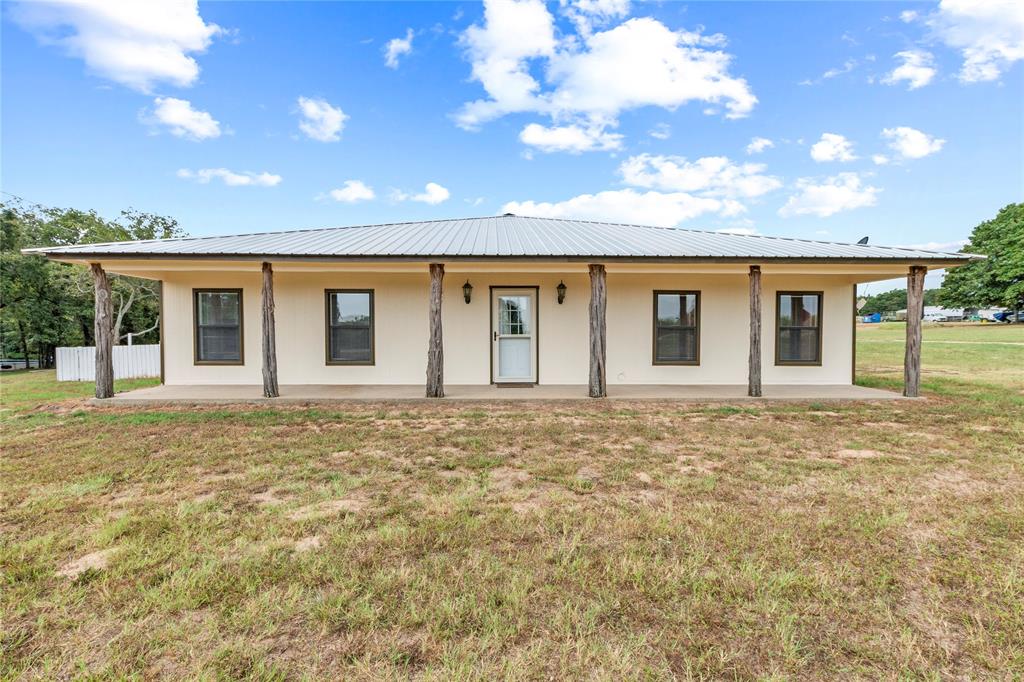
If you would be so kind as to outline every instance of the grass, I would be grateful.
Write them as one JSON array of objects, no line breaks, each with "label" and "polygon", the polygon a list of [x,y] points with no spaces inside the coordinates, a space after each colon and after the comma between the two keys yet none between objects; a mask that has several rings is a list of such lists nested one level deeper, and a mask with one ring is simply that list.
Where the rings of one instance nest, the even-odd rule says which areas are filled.
[{"label": "grass", "polygon": [[[926,328],[924,401],[871,403],[745,403],[739,406],[676,403],[360,404],[338,408],[128,410],[88,407],[86,386],[57,384],[46,371],[4,375],[0,473],[0,677],[331,679],[750,678],[1020,678],[1024,668],[1024,346],[984,346],[969,353],[979,371],[962,371],[967,344],[936,344],[941,340],[1024,342],[1024,329]],[[862,383],[891,387],[899,376],[901,329],[858,330]]]}]

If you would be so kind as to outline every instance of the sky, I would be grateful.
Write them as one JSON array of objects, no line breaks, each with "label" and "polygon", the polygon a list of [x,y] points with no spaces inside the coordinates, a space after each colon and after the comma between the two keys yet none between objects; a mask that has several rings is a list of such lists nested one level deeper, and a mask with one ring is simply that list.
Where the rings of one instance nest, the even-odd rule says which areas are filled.
[{"label": "sky", "polygon": [[[4,2],[0,8],[2,99],[0,103],[0,186],[3,192],[41,205],[93,209],[110,218],[129,207],[176,218],[189,235],[210,235],[513,213],[837,241],[857,241],[958,251],[974,226],[1024,195],[1024,2],[633,2],[621,0],[450,2],[232,2],[81,0],[74,2]],[[898,283],[870,285],[875,294]]]}]

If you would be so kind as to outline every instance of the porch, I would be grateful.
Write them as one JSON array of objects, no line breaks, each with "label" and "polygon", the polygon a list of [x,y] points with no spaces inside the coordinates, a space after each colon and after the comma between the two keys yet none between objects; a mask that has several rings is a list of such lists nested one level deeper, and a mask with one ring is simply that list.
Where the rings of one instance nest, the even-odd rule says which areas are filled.
[{"label": "porch", "polygon": [[[298,404],[355,401],[414,401],[437,400],[426,398],[423,385],[281,385],[279,398],[265,398],[262,385],[161,385],[118,394],[111,398],[100,400],[96,404],[130,406],[216,404]],[[648,400],[695,402],[730,402],[746,400],[797,401],[888,400],[903,398],[898,393],[854,385],[764,385],[762,398],[750,398],[745,385],[709,385],[619,384],[608,386],[608,399],[625,401]],[[469,401],[542,400],[588,400],[588,385],[539,385],[527,387],[504,387],[493,385],[446,385],[444,400]]]}]

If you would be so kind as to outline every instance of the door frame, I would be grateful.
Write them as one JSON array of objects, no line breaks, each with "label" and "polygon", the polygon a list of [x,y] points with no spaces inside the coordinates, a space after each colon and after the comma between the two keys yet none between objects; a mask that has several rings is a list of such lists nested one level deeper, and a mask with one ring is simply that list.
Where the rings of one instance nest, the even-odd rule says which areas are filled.
[{"label": "door frame", "polygon": [[[539,339],[540,317],[539,311],[540,299],[540,285],[489,285],[489,325],[487,339],[490,348],[489,357],[489,378],[492,385],[502,384],[506,386],[527,385],[538,385],[540,377],[540,356]],[[533,334],[534,349],[536,357],[536,364],[534,368],[535,382],[495,382],[495,343],[493,342],[495,301],[494,297],[496,289],[529,290],[534,290],[534,306],[535,328]]]}]

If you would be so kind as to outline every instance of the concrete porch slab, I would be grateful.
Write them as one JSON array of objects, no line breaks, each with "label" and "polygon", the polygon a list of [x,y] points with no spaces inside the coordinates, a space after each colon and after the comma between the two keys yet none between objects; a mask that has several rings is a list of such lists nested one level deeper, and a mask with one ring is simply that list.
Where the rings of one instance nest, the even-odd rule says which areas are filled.
[{"label": "concrete porch slab", "polygon": [[[118,394],[109,399],[91,401],[99,405],[140,406],[204,404],[297,404],[354,401],[432,401],[425,397],[423,385],[281,385],[279,398],[271,399],[262,397],[262,387],[258,385],[162,385]],[[759,400],[746,396],[746,385],[614,385],[608,387],[608,400],[715,401],[740,401]],[[494,385],[451,385],[445,387],[446,397],[442,400],[488,401],[529,400],[589,400],[586,385],[542,385],[530,387],[501,388]],[[762,400],[880,400],[903,399],[901,395],[889,391],[850,385],[765,385]]]}]

